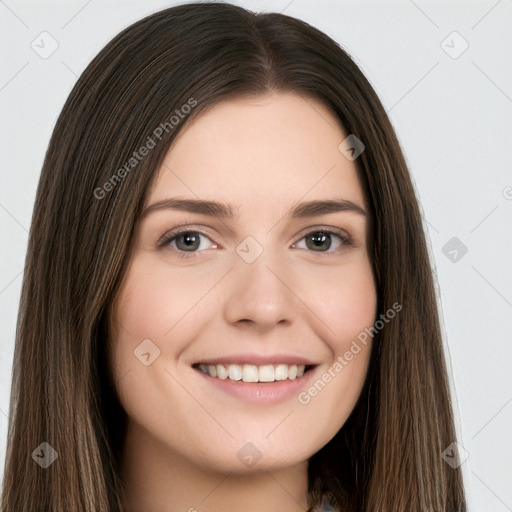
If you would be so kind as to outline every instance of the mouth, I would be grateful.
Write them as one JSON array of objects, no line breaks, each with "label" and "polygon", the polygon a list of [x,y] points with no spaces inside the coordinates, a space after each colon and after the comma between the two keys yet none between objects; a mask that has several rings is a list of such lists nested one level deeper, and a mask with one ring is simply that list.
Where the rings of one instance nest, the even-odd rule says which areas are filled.
[{"label": "mouth", "polygon": [[269,383],[281,381],[292,380],[302,377],[313,369],[318,365],[306,364],[287,364],[283,363],[275,364],[256,365],[250,364],[238,364],[218,363],[214,364],[202,363],[195,363],[193,368],[215,379],[224,380],[239,381],[247,383]]}]

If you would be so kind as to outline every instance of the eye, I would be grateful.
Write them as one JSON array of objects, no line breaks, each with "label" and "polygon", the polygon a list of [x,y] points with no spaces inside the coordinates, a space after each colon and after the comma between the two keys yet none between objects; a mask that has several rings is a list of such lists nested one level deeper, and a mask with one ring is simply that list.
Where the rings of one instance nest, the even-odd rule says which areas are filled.
[{"label": "eye", "polygon": [[[310,249],[314,252],[327,253],[337,253],[341,247],[353,245],[349,236],[338,230],[334,231],[331,229],[317,229],[306,234],[300,241],[305,240],[306,242],[306,249]],[[334,250],[330,251],[333,237],[339,240]],[[296,243],[293,247],[295,247],[302,249],[305,247],[299,247]]]},{"label": "eye", "polygon": [[[181,230],[175,230],[170,232],[163,236],[161,240],[158,242],[158,246],[169,246],[177,250],[180,257],[186,257],[187,255],[182,253],[188,253],[201,252],[197,249],[206,249],[201,243],[201,236],[211,241],[205,234],[198,231],[187,229],[183,229]],[[214,248],[218,246],[215,244]]]}]

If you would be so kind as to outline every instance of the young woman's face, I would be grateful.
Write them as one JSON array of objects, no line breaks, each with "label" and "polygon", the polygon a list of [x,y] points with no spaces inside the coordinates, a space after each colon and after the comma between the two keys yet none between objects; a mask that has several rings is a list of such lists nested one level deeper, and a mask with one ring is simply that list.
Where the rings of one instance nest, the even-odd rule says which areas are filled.
[{"label": "young woman's face", "polygon": [[[303,463],[333,438],[351,413],[363,386],[371,349],[370,341],[347,356],[359,334],[374,324],[376,309],[376,291],[366,243],[367,219],[364,214],[364,197],[356,172],[356,165],[337,148],[347,136],[331,113],[318,101],[290,93],[225,102],[193,121],[176,139],[157,175],[146,202],[149,207],[138,225],[133,256],[112,310],[111,335],[112,362],[119,399],[130,419],[129,435],[133,445],[151,459],[153,468],[175,463],[190,464],[212,471],[239,472],[281,468]],[[342,200],[353,209],[300,208],[304,203]],[[222,204],[222,208],[200,206],[203,200]],[[228,207],[232,215],[220,214]]]}]

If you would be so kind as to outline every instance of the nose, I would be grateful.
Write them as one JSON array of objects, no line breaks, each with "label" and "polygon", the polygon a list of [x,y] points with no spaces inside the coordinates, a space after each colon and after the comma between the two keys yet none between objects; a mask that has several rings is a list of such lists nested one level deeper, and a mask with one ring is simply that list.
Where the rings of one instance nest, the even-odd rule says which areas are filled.
[{"label": "nose", "polygon": [[226,321],[231,324],[252,326],[259,331],[267,331],[279,324],[291,324],[300,309],[300,302],[293,290],[294,286],[292,273],[268,250],[264,250],[262,254],[252,263],[248,263],[237,256],[234,270],[230,273],[228,289],[224,304],[225,308],[224,312]]}]

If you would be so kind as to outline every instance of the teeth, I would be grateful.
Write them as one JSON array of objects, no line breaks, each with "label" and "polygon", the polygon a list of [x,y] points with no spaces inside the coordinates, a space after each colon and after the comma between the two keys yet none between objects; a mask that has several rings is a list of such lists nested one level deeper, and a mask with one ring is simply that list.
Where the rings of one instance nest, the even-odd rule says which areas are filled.
[{"label": "teeth", "polygon": [[[237,381],[242,379],[242,368],[238,365],[229,365],[228,370],[229,379]],[[210,374],[212,377],[214,376]]]},{"label": "teeth", "polygon": [[236,365],[238,364],[225,365],[221,364],[213,365],[199,364],[199,369],[210,376],[216,378],[247,382],[247,383],[280,381],[288,379],[292,380],[303,375],[305,371],[305,365],[290,365],[284,364],[255,366],[257,365]]},{"label": "teeth", "polygon": [[289,370],[288,365],[282,364],[280,364],[275,367],[274,373],[274,377],[276,381],[286,380],[289,376]]},{"label": "teeth", "polygon": [[258,367],[254,365],[244,365],[243,367],[242,380],[245,382],[258,382],[259,377],[258,372]]},{"label": "teeth", "polygon": [[[228,378],[228,372],[226,368],[222,365],[217,365],[216,368],[216,373],[217,378],[223,379],[223,380]],[[206,372],[211,376],[216,376],[212,374],[214,373],[212,372]]]},{"label": "teeth", "polygon": [[258,371],[259,375],[259,381],[262,382],[273,382],[274,380],[274,367],[271,365],[264,365],[266,366],[261,366]]}]

